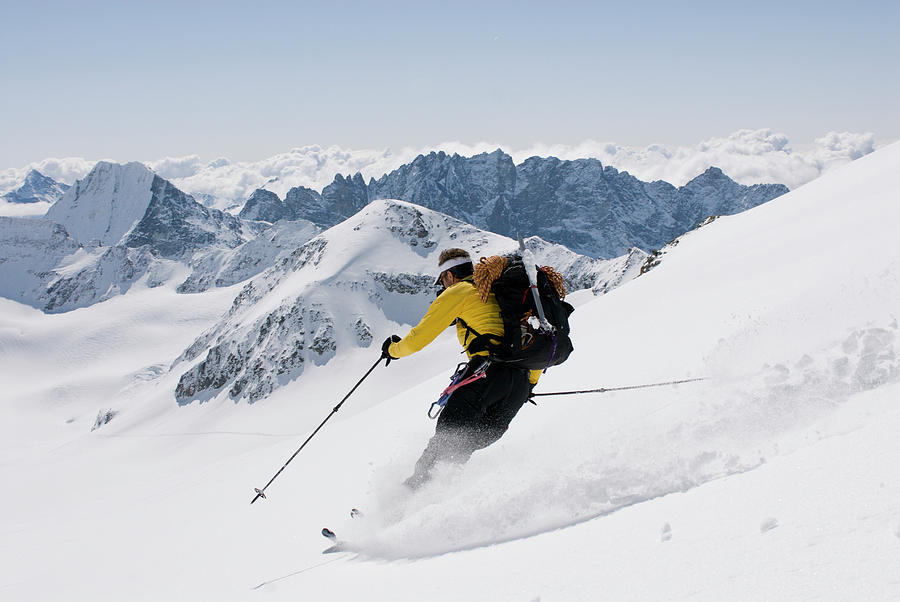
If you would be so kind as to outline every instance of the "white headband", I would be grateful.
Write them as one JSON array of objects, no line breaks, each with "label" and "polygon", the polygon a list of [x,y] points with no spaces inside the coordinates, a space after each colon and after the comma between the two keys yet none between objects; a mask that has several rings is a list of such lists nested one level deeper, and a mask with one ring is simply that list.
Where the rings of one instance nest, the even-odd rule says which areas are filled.
[{"label": "white headband", "polygon": [[442,272],[454,267],[468,263],[473,263],[469,257],[456,257],[447,260],[439,264],[439,271]]}]

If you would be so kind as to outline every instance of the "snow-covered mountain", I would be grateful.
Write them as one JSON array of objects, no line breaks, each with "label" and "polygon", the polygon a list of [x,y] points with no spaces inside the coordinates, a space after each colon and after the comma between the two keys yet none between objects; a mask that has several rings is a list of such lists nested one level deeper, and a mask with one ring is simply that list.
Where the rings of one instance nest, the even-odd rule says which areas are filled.
[{"label": "snow-covered mountain", "polygon": [[100,161],[84,179],[77,181],[58,203],[49,209],[45,217],[49,221],[63,225],[75,239],[86,242],[95,241],[106,247],[117,244],[130,232],[146,212],[150,203],[151,185],[156,175],[142,164],[134,162],[122,165]]},{"label": "snow-covered mountain", "polygon": [[63,257],[74,255],[83,247],[69,235],[63,226],[45,220],[18,218],[0,217],[0,297],[31,305],[35,302],[35,292],[43,289],[47,276],[56,268]]},{"label": "snow-covered mountain", "polygon": [[[403,201],[384,200],[372,202],[355,215],[299,247],[245,286],[224,318],[191,345],[176,362],[175,369],[183,372],[175,394],[182,403],[212,397],[225,388],[232,399],[260,400],[288,382],[296,379],[307,365],[322,365],[346,350],[369,347],[378,334],[417,322],[434,297],[433,282],[440,250],[461,245],[476,257],[510,252],[518,246],[514,240],[478,229],[445,215]],[[637,276],[645,254],[637,249],[615,261],[596,260],[576,254],[565,248],[531,236],[525,243],[542,265],[553,265],[562,273],[570,290],[591,289],[603,293]]]},{"label": "snow-covered mountain", "polygon": [[27,174],[22,185],[17,189],[9,192],[0,197],[5,201],[11,203],[38,203],[53,204],[61,198],[70,187],[42,174],[36,170],[32,169]]},{"label": "snow-covered mountain", "polygon": [[267,224],[241,221],[225,213],[205,208],[139,163],[120,165],[101,162],[50,209],[45,219],[5,218],[0,222],[0,295],[35,306],[51,313],[83,307],[126,292],[139,280],[151,288],[177,276],[183,278],[185,264],[191,272],[178,288],[180,292],[200,292],[212,286],[228,286],[247,279],[271,266],[280,254],[295,249],[321,230],[309,222],[300,219],[267,229]]},{"label": "snow-covered mountain", "polygon": [[[577,252],[599,257],[618,257],[635,247],[649,251],[658,248],[711,215],[731,213],[760,204],[787,192],[783,185],[740,186],[714,167],[679,189],[663,182],[646,183],[595,160],[585,159],[571,161],[534,157],[517,166],[501,151],[468,158],[437,153],[418,158],[411,166],[388,174],[375,183],[373,197],[389,196],[417,202],[502,234],[513,237],[517,231],[528,232],[567,246]],[[456,206],[455,212],[445,211],[444,206]]]},{"label": "snow-covered mountain", "polygon": [[680,188],[661,181],[645,182],[593,159],[564,161],[554,158],[532,157],[516,167],[510,156],[499,150],[471,157],[433,153],[418,156],[413,162],[366,184],[360,173],[348,178],[339,175],[319,194],[304,188],[307,202],[294,213],[329,228],[375,199],[401,199],[453,216],[483,229],[511,237],[525,232],[562,244],[579,253],[597,257],[618,257],[634,246],[648,251],[659,248],[712,215],[731,214],[762,204],[788,191],[782,184],[739,185],[717,168],[710,168]]},{"label": "snow-covered mountain", "polygon": [[678,189],[663,181],[645,182],[593,159],[562,161],[556,158],[531,157],[517,167],[510,156],[499,150],[470,157],[431,152],[367,184],[360,173],[348,178],[340,174],[319,193],[303,186],[290,189],[282,202],[273,192],[259,188],[245,203],[239,217],[273,223],[283,219],[307,219],[326,229],[339,223],[376,199],[400,199],[440,212],[487,230],[513,238],[524,232],[562,244],[579,253],[595,257],[619,257],[635,247],[648,251],[656,250],[713,215],[730,215],[749,209],[784,194],[788,188],[779,184],[740,185],[713,166]]},{"label": "snow-covered mountain", "polygon": [[[292,188],[283,201],[273,193],[259,188],[244,205],[238,217],[202,205],[140,163],[98,163],[86,177],[64,192],[45,214],[44,220],[62,226],[64,234],[81,247],[77,252],[61,254],[68,246],[43,243],[49,229],[0,222],[0,241],[19,241],[21,249],[0,251],[5,296],[54,312],[67,311],[126,293],[138,280],[153,288],[170,278],[183,277],[183,265],[191,271],[177,290],[187,293],[206,290],[211,286],[229,286],[263,272],[290,246],[302,244],[320,230],[340,223],[376,199],[396,197],[451,215],[490,231],[508,235],[539,234],[596,256],[618,256],[622,266],[606,265],[612,271],[601,286],[593,271],[585,279],[568,282],[574,288],[593,287],[599,293],[641,260],[643,249],[653,249],[690,229],[711,214],[740,212],[785,191],[781,186],[740,186],[716,169],[711,169],[678,190],[664,182],[645,183],[593,160],[564,161],[532,158],[516,168],[509,156],[499,151],[469,158],[432,152],[367,185],[359,173],[349,179],[339,175],[320,193],[304,187]],[[64,189],[35,171],[17,194],[43,194],[42,199],[51,199]],[[299,222],[274,228],[255,240],[272,223]]]},{"label": "snow-covered mountain", "polygon": [[[339,213],[365,201],[365,185],[360,178],[335,180],[339,184],[323,196],[307,189],[291,189],[284,202],[268,191],[258,190],[246,204],[239,218],[201,205],[139,163],[123,165],[100,162],[84,180],[80,180],[46,213],[41,226],[21,224],[26,218],[6,218],[0,224],[0,275],[4,275],[3,296],[53,312],[69,311],[126,293],[137,283],[152,288],[177,278],[180,293],[195,293],[244,281],[283,261],[320,232],[322,227],[298,216],[306,214],[326,224],[343,220]],[[625,257],[612,262],[599,262],[536,238],[528,240],[530,245],[539,245],[549,264],[560,267],[571,290],[594,287],[598,293],[628,279]],[[349,190],[358,192],[353,201],[326,209],[329,199],[346,197]],[[638,263],[645,254],[637,248],[628,252],[627,264]],[[482,237],[486,234],[454,220],[454,228]]]},{"label": "snow-covered mountain", "polygon": [[239,217],[245,219],[273,223],[279,220],[294,218],[276,194],[264,189],[257,189],[247,200],[240,212]]},{"label": "snow-covered mountain", "polygon": [[213,248],[196,254],[190,263],[191,273],[176,289],[181,293],[196,293],[205,291],[212,287],[225,287],[245,281],[278,263],[280,258],[292,253],[312,238],[321,232],[321,228],[306,220],[281,221],[265,228],[257,235],[234,249]]},{"label": "snow-covered mountain", "polygon": [[210,286],[228,286],[264,271],[287,245],[301,244],[320,231],[308,222],[301,221],[280,227],[258,239],[255,235],[267,229],[267,224],[247,222],[223,212],[206,208],[140,163],[118,164],[100,162],[85,179],[77,181],[42,219],[6,218],[0,222],[0,270],[3,277],[2,295],[53,313],[83,307],[126,292],[138,281],[152,288],[191,269],[180,290],[185,293],[204,290]]},{"label": "snow-covered mountain", "polygon": [[103,246],[123,245],[132,249],[146,245],[153,254],[163,258],[178,259],[193,251],[212,246],[233,248],[244,242],[242,224],[238,219],[224,212],[206,208],[140,163],[116,164],[100,161],[86,178],[78,181],[60,200],[49,209],[45,217],[49,221],[63,225],[73,238],[86,243],[96,241]]},{"label": "snow-covered mountain", "polygon": [[[900,482],[897,478],[900,380],[900,240],[894,235],[900,214],[895,182],[900,159],[900,144],[894,144],[760,207],[716,220],[681,237],[654,269],[603,296],[576,292],[572,357],[543,376],[536,392],[647,384],[694,376],[708,380],[684,385],[540,399],[522,409],[503,438],[461,467],[445,466],[431,484],[411,495],[400,486],[434,429],[424,412],[445,386],[459,355],[456,340],[440,338],[420,353],[375,370],[254,506],[247,503],[376,360],[377,346],[336,348],[334,359],[273,391],[264,404],[233,403],[226,390],[180,407],[172,396],[186,365],[167,365],[233,306],[234,289],[212,288],[198,295],[178,295],[174,280],[74,312],[52,316],[0,298],[0,481],[14,485],[0,512],[4,599],[408,600],[895,600],[900,598]],[[238,302],[236,325],[267,315],[307,287],[308,266],[277,280],[256,279],[260,291],[275,286],[254,305]],[[417,258],[426,266],[429,238],[408,219],[409,232],[368,247],[389,265]],[[330,254],[341,243],[325,232],[320,253],[308,246],[306,262],[319,262],[325,282],[342,279],[342,262],[364,283],[367,267],[350,253]],[[372,318],[375,343],[399,325],[380,315],[401,311],[408,297],[391,293]],[[359,551],[324,557],[320,529],[327,524]],[[63,233],[43,224],[45,239],[66,245]],[[364,509],[363,520],[346,516],[351,506]],[[95,429],[98,412],[113,419]]]},{"label": "snow-covered mountain", "polygon": [[[830,132],[810,143],[790,139],[785,133],[763,128],[738,130],[726,136],[709,138],[689,147],[673,147],[656,143],[643,147],[622,146],[608,141],[585,141],[576,145],[536,144],[525,148],[502,145],[518,165],[530,157],[557,157],[564,160],[593,158],[647,181],[663,180],[680,187],[711,166],[718,166],[738,183],[780,182],[793,189],[881,147],[873,133]],[[253,162],[235,161],[220,157],[209,162],[197,156],[165,157],[144,162],[158,174],[205,205],[225,210],[238,209],[256,188],[267,188],[282,197],[293,187],[304,186],[319,190],[331,183],[336,173],[361,173],[365,179],[378,178],[412,161],[419,155],[439,150],[468,157],[495,149],[497,144],[481,143],[468,145],[457,142],[446,142],[426,148],[362,149],[313,146],[301,147]],[[18,168],[0,169],[0,194],[5,194],[21,186],[30,170],[35,169],[59,182],[70,184],[87,174],[97,161],[71,157],[62,159],[50,158]],[[0,203],[0,215],[21,215],[25,207]]]}]

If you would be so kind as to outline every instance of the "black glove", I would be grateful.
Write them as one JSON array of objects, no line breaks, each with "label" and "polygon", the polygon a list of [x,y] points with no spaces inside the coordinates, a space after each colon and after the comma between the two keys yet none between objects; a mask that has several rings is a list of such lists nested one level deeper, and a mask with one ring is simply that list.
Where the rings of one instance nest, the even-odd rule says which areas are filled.
[{"label": "black glove", "polygon": [[529,386],[529,392],[526,401],[534,405],[538,405],[537,404],[534,399],[534,390],[536,386],[536,383],[530,383]]},{"label": "black glove", "polygon": [[388,348],[392,343],[401,341],[401,337],[397,335],[392,335],[383,342],[382,348],[382,358],[387,360],[385,366],[389,365],[392,360],[400,359],[390,355]]}]

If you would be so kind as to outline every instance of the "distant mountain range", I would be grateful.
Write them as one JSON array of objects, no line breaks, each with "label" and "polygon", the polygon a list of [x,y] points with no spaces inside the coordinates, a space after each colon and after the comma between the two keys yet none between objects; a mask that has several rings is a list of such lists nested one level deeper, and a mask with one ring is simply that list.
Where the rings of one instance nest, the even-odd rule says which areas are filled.
[{"label": "distant mountain range", "polygon": [[516,167],[509,156],[499,151],[468,158],[435,152],[367,184],[359,174],[348,178],[339,175],[321,193],[305,188],[292,188],[283,200],[270,191],[256,190],[237,216],[205,206],[141,164],[98,163],[85,178],[66,188],[35,172],[15,194],[19,198],[56,199],[43,218],[0,217],[0,295],[51,312],[69,311],[127,293],[133,286],[154,287],[167,283],[184,295],[244,283],[230,310],[214,328],[200,336],[172,366],[182,374],[175,395],[182,404],[227,390],[231,398],[255,401],[303,373],[304,365],[325,363],[341,349],[366,347],[396,324],[414,324],[433,297],[432,283],[438,251],[449,246],[463,246],[477,256],[513,251],[518,232],[541,265],[554,265],[563,274],[568,290],[590,289],[600,295],[636,277],[650,265],[648,251],[662,246],[712,215],[739,212],[787,191],[780,185],[740,186],[717,169],[710,169],[679,189],[664,182],[646,183],[593,160],[566,161],[533,158]]},{"label": "distant mountain range", "polygon": [[67,190],[50,208],[44,218],[3,218],[0,222],[0,295],[52,312],[65,311],[92,304],[125,292],[139,279],[146,276],[148,286],[156,286],[171,277],[177,264],[188,263],[213,252],[236,248],[255,236],[264,227],[203,206],[139,163],[123,165],[101,162],[83,179]]},{"label": "distant mountain range", "polygon": [[[118,164],[101,162],[84,178],[65,191],[41,219],[0,217],[0,295],[51,312],[62,312],[90,305],[127,292],[138,281],[151,288],[178,277],[177,292],[194,293],[245,281],[279,263],[322,231],[322,226],[298,216],[321,217],[301,191],[292,191],[285,203],[266,191],[258,191],[243,209],[246,216],[256,204],[261,213],[279,207],[303,207],[307,210],[283,213],[273,224],[260,219],[248,220],[204,206],[140,163]],[[624,280],[619,265],[636,263],[647,254],[637,249],[612,262],[579,256],[564,247],[532,238],[530,243],[542,248],[542,256],[567,254],[562,270],[571,288],[593,288],[602,292]],[[252,217],[274,217],[268,214]]]},{"label": "distant mountain range", "polygon": [[739,185],[717,168],[710,168],[679,189],[663,181],[645,182],[591,158],[564,162],[555,158],[533,157],[516,166],[510,156],[499,150],[471,157],[438,153],[418,156],[413,162],[366,184],[360,173],[348,178],[339,174],[321,193],[301,186],[290,190],[283,201],[269,191],[259,190],[248,199],[239,215],[244,218],[273,222],[284,219],[305,218],[324,228],[334,226],[376,199],[401,199],[460,219],[477,227],[506,236],[535,235],[591,257],[618,257],[634,246],[648,251],[659,248],[710,216],[732,214],[754,207],[789,191],[782,184]]}]

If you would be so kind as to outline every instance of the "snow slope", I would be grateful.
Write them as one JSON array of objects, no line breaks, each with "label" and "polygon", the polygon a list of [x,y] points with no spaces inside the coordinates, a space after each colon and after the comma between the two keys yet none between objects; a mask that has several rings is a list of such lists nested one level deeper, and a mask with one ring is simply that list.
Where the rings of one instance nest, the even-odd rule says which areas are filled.
[{"label": "snow slope", "polygon": [[[399,487],[433,429],[424,412],[442,388],[457,357],[453,337],[443,335],[425,352],[378,369],[268,490],[269,499],[249,506],[253,486],[262,486],[377,358],[372,348],[351,350],[253,406],[222,398],[178,408],[171,394],[179,374],[160,369],[229,307],[231,288],[184,297],[163,285],[62,315],[49,315],[0,299],[0,377],[3,381],[0,479],[13,489],[1,502],[0,589],[4,599],[441,600],[751,599],[896,600],[900,595],[900,442],[898,318],[900,293],[900,206],[892,180],[900,161],[900,144],[894,144],[758,208],[719,220],[687,235],[647,274],[596,299],[584,292],[572,321],[576,353],[542,379],[538,391],[628,385],[707,375],[703,383],[593,395],[540,398],[538,407],[525,406],[506,437],[461,468],[444,467],[438,480],[411,497]],[[327,542],[316,533],[326,523],[355,544],[360,553],[320,556]],[[95,414],[115,400],[119,415],[91,434]],[[345,514],[352,505],[365,509],[366,518],[352,522]]]},{"label": "snow slope", "polygon": [[49,209],[45,217],[48,221],[64,224],[68,232],[77,240],[85,242],[96,240],[107,247],[118,243],[138,222],[145,214],[151,199],[151,187],[154,177],[153,172],[141,163],[133,162],[123,165],[104,162],[99,162],[85,179],[79,181],[56,203]]},{"label": "snow slope", "polygon": [[[231,399],[254,402],[268,397],[272,391],[299,378],[308,365],[322,365],[339,357],[349,348],[378,348],[376,334],[390,331],[394,323],[415,323],[433,301],[437,259],[442,249],[458,246],[468,249],[475,258],[511,252],[518,245],[514,240],[478,229],[446,215],[402,201],[384,200],[370,202],[357,214],[291,250],[285,251],[273,266],[245,285],[226,316],[213,328],[202,334],[182,355],[174,368],[182,373],[176,392],[180,403],[209,399],[226,390]],[[531,237],[525,243],[541,265],[553,265],[561,272],[569,289],[592,288],[598,291],[611,289],[636,276],[635,268],[646,254],[638,250],[615,260],[599,260],[579,255],[562,246]]]}]

